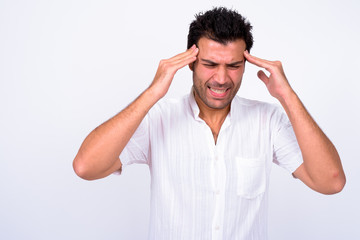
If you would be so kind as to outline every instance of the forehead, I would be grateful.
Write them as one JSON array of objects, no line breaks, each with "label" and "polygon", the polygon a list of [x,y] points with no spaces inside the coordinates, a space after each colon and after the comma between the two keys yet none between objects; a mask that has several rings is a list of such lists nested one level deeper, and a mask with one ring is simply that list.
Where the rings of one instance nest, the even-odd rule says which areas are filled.
[{"label": "forehead", "polygon": [[233,41],[229,42],[225,45],[215,41],[208,38],[203,37],[199,39],[198,45],[199,51],[198,58],[203,59],[211,60],[217,62],[225,62],[240,61],[244,59],[244,52],[246,48],[245,40],[240,39]]}]

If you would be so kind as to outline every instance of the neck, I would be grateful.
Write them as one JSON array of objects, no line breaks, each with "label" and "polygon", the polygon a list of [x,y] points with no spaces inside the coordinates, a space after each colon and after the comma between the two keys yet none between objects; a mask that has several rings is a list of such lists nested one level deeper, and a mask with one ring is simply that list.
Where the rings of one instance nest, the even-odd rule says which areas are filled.
[{"label": "neck", "polygon": [[226,107],[226,109],[209,109],[203,108],[203,109],[199,106],[200,111],[199,116],[202,119],[207,123],[213,125],[220,125],[220,128],[230,110],[230,106]]},{"label": "neck", "polygon": [[224,108],[222,109],[216,109],[208,107],[207,105],[203,103],[199,97],[198,97],[195,92],[195,99],[200,111],[199,116],[202,120],[203,119],[206,123],[211,129],[214,139],[215,143],[216,143],[218,135],[222,125],[226,118],[230,110],[230,104]]}]

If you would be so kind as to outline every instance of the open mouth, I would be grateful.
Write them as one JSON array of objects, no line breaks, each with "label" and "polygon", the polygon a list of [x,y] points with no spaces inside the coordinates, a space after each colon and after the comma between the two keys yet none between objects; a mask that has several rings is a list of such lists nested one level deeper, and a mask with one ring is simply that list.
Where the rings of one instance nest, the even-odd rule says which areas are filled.
[{"label": "open mouth", "polygon": [[221,94],[226,92],[226,89],[218,89],[210,88],[210,90],[218,94]]},{"label": "open mouth", "polygon": [[219,89],[208,87],[208,88],[210,91],[211,95],[215,96],[216,97],[224,97],[227,93],[228,88],[224,89]]}]

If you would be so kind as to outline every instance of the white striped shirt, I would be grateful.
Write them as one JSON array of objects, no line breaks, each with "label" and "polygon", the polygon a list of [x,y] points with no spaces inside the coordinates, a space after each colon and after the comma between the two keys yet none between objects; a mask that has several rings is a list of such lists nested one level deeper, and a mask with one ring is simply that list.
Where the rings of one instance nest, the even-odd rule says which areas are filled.
[{"label": "white striped shirt", "polygon": [[302,157],[290,122],[281,107],[266,103],[241,98],[236,95],[231,104],[231,109],[222,126],[218,136],[216,145],[210,128],[199,116],[199,109],[194,98],[193,93],[179,100],[161,100],[152,108],[144,119],[120,156],[121,161],[124,166],[134,163],[143,163],[149,165],[151,177],[151,201],[149,235],[149,239],[164,240],[184,239],[188,240],[213,239],[211,240],[228,239],[250,240],[255,239],[267,240],[267,218],[269,178],[271,167],[273,162],[283,167],[291,173],[302,164]]}]

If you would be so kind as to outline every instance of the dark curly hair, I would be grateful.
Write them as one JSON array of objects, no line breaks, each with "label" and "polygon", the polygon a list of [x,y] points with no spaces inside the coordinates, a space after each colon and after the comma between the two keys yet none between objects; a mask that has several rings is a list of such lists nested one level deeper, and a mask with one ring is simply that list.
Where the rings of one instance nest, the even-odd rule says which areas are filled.
[{"label": "dark curly hair", "polygon": [[251,31],[252,27],[248,21],[242,16],[234,10],[230,10],[226,8],[222,7],[216,7],[204,13],[200,12],[199,14],[195,15],[195,20],[190,24],[188,36],[187,48],[190,48],[193,44],[197,45],[200,38],[205,37],[225,45],[229,42],[234,41],[238,39],[243,39],[246,44],[246,50],[250,51],[252,47],[253,43],[253,37]]}]

